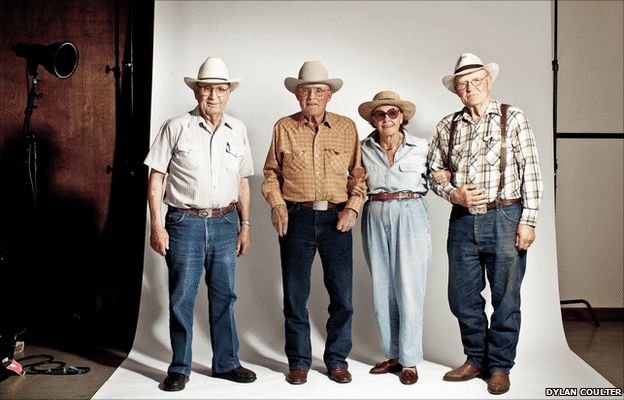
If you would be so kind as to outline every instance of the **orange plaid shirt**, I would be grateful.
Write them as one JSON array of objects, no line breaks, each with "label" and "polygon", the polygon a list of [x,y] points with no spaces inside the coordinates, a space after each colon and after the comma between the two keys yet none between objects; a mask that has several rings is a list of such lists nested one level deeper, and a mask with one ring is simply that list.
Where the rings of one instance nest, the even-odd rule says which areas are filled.
[{"label": "orange plaid shirt", "polygon": [[358,196],[349,196],[347,189],[348,176],[359,170],[363,171],[360,145],[356,127],[353,120],[327,111],[323,123],[319,125],[317,133],[308,125],[304,115],[301,112],[279,119],[274,127],[272,141],[263,170],[265,179],[262,185],[262,193],[272,208],[287,201],[296,202],[304,202],[318,200],[326,200],[333,203],[346,203],[346,208],[350,208],[359,213],[365,200]]}]

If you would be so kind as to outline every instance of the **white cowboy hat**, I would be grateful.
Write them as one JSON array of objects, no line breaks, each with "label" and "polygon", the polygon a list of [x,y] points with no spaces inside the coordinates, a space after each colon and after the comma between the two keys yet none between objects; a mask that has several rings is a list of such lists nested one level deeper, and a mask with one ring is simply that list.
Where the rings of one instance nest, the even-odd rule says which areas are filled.
[{"label": "white cowboy hat", "polygon": [[362,103],[358,108],[358,111],[361,117],[370,122],[371,120],[371,115],[374,109],[382,105],[389,105],[398,107],[404,115],[404,120],[405,122],[409,121],[415,113],[416,107],[414,103],[405,100],[401,100],[400,96],[396,93],[392,91],[382,91],[375,95],[372,101]]},{"label": "white cowboy hat", "polygon": [[237,78],[230,79],[229,76],[228,70],[225,64],[220,58],[208,57],[202,65],[200,66],[197,79],[189,77],[184,78],[185,83],[192,89],[194,89],[197,83],[230,83],[230,90],[234,90],[239,86],[241,79]]},{"label": "white cowboy hat", "polygon": [[295,93],[298,86],[304,84],[324,84],[328,85],[333,93],[341,89],[343,82],[341,79],[329,79],[327,69],[318,61],[306,61],[299,71],[298,79],[291,77],[286,78],[284,81],[285,86],[290,92]]},{"label": "white cowboy hat", "polygon": [[455,85],[455,77],[471,73],[472,72],[483,69],[487,71],[491,77],[493,82],[495,80],[499,72],[499,66],[495,63],[491,63],[484,65],[482,61],[476,55],[469,53],[465,53],[460,56],[455,65],[454,74],[443,77],[442,82],[445,87],[452,92],[456,94]]}]

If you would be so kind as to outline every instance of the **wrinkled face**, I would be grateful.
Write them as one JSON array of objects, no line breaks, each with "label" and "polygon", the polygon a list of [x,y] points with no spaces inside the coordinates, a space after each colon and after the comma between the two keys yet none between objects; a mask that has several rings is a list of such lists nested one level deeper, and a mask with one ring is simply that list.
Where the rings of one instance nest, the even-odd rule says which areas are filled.
[{"label": "wrinkled face", "polygon": [[402,123],[403,123],[404,117],[402,111],[397,107],[393,105],[382,105],[375,108],[371,114],[371,122],[375,128],[379,131],[381,135],[390,135],[398,132]]},{"label": "wrinkled face", "polygon": [[327,104],[330,101],[332,94],[330,87],[325,84],[306,84],[297,86],[296,95],[302,111],[307,120],[313,117],[319,118],[323,116],[325,112]]},{"label": "wrinkled face", "polygon": [[198,83],[195,87],[194,92],[196,100],[198,101],[200,112],[203,116],[218,116],[223,113],[228,102],[231,91],[229,84],[217,83]]},{"label": "wrinkled face", "polygon": [[492,86],[492,80],[486,70],[479,70],[468,74],[459,76],[455,78],[455,89],[462,102],[466,106],[474,106],[482,104],[490,99],[490,95]]}]

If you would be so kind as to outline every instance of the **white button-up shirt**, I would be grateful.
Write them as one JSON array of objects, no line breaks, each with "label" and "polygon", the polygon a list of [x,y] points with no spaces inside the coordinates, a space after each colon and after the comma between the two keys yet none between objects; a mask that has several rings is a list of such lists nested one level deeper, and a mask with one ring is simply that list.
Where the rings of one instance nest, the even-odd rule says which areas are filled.
[{"label": "white button-up shirt", "polygon": [[220,208],[237,201],[241,179],[253,175],[253,166],[246,127],[243,122],[224,113],[217,128],[212,132],[196,108],[183,116],[167,120],[162,126],[144,162],[149,167],[160,172],[168,174],[166,180],[164,202],[172,207],[207,209]]}]

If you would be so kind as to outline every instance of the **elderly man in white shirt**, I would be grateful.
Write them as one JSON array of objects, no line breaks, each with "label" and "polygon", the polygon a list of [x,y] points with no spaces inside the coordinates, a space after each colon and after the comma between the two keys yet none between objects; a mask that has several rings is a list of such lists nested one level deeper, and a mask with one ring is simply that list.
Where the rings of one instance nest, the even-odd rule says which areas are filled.
[{"label": "elderly man in white shirt", "polygon": [[[257,378],[253,372],[241,366],[237,355],[239,347],[234,317],[236,258],[247,253],[250,246],[250,191],[247,177],[253,175],[253,167],[246,127],[242,122],[223,112],[233,90],[238,87],[241,79],[230,79],[227,67],[220,58],[208,58],[200,68],[197,79],[186,77],[185,82],[193,91],[198,105],[193,111],[165,121],[144,162],[151,168],[148,185],[148,199],[151,221],[150,246],[165,258],[168,266],[169,286],[170,335],[173,354],[162,389],[168,391],[183,390],[191,374],[193,311],[202,272],[205,268],[208,288],[210,329],[213,354],[212,365],[212,376],[238,382],[252,382]],[[161,211],[163,201],[168,207],[164,222]]]}]

